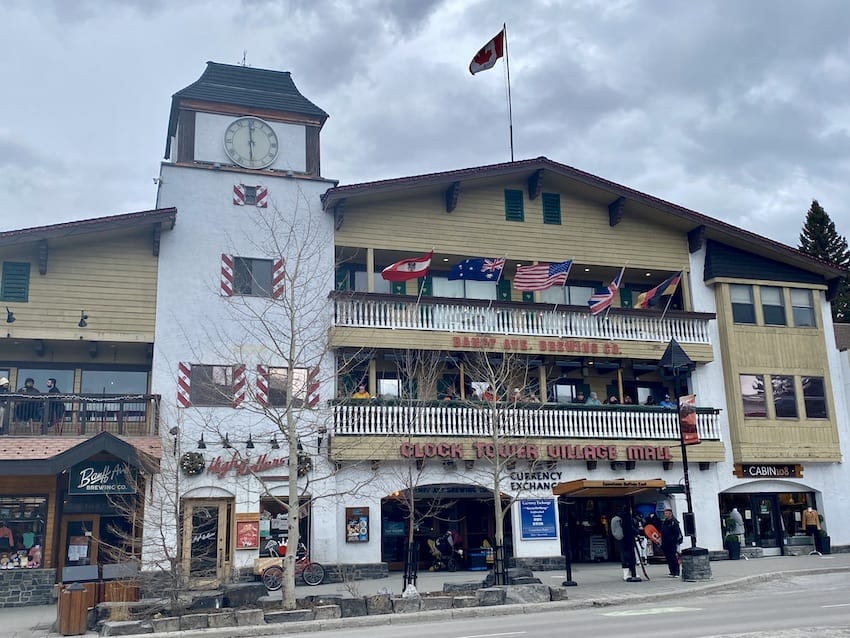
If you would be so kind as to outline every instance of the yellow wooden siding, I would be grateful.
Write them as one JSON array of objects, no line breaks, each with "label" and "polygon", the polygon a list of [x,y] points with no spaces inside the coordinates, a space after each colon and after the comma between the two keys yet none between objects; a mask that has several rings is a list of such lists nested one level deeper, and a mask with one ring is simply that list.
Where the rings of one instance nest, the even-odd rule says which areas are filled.
[{"label": "yellow wooden siding", "polygon": [[[5,327],[16,337],[27,338],[115,340],[153,342],[156,304],[157,259],[152,253],[151,230],[121,231],[80,236],[59,240],[50,240],[46,275],[39,274],[38,245],[33,243],[0,250],[1,261],[28,261],[30,265],[29,298],[27,302],[2,302],[13,309],[17,321]],[[82,309],[89,316],[87,328],[77,327]]]},{"label": "yellow wooden siding", "polygon": [[[824,328],[802,328],[735,324],[732,315],[729,283],[717,283],[715,289],[718,312],[717,316],[730,430],[730,442],[735,462],[786,462],[790,460],[806,460],[832,462],[841,460],[830,371],[828,365]],[[789,375],[795,377],[798,419],[759,418],[744,418],[739,378],[740,374]],[[831,419],[807,419],[799,382],[801,376],[823,377],[827,396],[827,409]],[[753,286],[757,323],[763,322],[758,288]],[[819,297],[815,294],[815,316],[821,317]],[[783,286],[782,282],[765,282],[772,286]],[[765,400],[770,404],[771,396],[769,389]],[[767,409],[771,415],[772,406],[768,404]]]},{"label": "yellow wooden siding", "polygon": [[[365,203],[354,200],[346,202],[344,221],[335,238],[337,245],[407,251],[413,254],[427,252],[433,248],[442,253],[461,255],[494,256],[507,255],[509,260],[559,261],[570,258],[582,263],[619,267],[627,263],[628,267],[676,270],[688,266],[687,237],[682,233],[637,213],[626,213],[619,224],[610,227],[607,206],[581,199],[567,193],[544,188],[543,192],[555,192],[561,195],[562,225],[543,224],[542,199],[528,200],[525,180],[515,180],[497,186],[479,187],[463,185],[457,208],[451,213],[446,213],[443,192],[426,195],[404,196]],[[509,222],[504,219],[504,188],[522,190],[524,194],[524,222]]]}]

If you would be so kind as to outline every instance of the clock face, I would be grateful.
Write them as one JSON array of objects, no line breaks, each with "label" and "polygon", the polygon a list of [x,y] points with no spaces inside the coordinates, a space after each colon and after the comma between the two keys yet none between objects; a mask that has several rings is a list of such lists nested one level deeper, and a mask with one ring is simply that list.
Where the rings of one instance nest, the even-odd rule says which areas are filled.
[{"label": "clock face", "polygon": [[224,142],[225,151],[230,159],[237,165],[247,168],[258,169],[267,167],[275,161],[279,150],[278,138],[272,128],[266,122],[254,117],[243,117],[232,122],[225,131]]}]

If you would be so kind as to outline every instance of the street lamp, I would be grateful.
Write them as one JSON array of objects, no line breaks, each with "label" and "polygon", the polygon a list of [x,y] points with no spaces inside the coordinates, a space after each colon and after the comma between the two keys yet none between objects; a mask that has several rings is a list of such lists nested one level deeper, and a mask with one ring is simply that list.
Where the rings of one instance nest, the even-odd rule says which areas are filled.
[{"label": "street lamp", "polygon": [[676,421],[678,425],[684,476],[687,511],[683,516],[683,522],[686,534],[690,535],[692,548],[696,548],[696,533],[688,466],[687,449],[679,416],[680,382],[680,376],[684,375],[686,379],[695,368],[695,364],[675,339],[671,339],[659,363],[662,375],[673,379],[674,401],[675,406],[673,410],[676,414]]}]

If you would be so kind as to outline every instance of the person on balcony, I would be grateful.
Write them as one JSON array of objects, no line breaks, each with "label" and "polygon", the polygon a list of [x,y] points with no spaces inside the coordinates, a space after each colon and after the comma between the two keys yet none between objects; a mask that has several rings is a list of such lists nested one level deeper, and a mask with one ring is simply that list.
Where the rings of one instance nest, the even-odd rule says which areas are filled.
[{"label": "person on balcony", "polygon": [[659,404],[660,407],[665,408],[676,408],[675,403],[671,399],[670,394],[665,394],[664,398]]},{"label": "person on balcony", "polygon": [[483,393],[481,397],[483,401],[494,402],[499,400],[498,396],[492,386],[493,385],[488,385],[487,389]]},{"label": "person on balcony", "polygon": [[[49,401],[47,406],[48,414],[48,426],[57,426],[57,431],[61,434],[65,411],[65,404],[61,401]],[[48,394],[61,394],[57,386],[57,381],[53,378],[47,379]]]},{"label": "person on balcony", "polygon": [[655,398],[651,393],[647,398],[644,405],[649,406],[656,406]]},{"label": "person on balcony", "polygon": [[606,404],[611,405],[619,405],[620,403],[618,397],[614,395],[612,395],[607,399]]},{"label": "person on balcony", "polygon": [[586,403],[586,398],[583,392],[581,391],[580,390],[572,400],[572,403],[577,404],[582,404]]},{"label": "person on balcony", "polygon": [[596,392],[590,392],[590,395],[584,404],[589,405],[602,405],[601,401],[599,400]]},{"label": "person on balcony", "polygon": [[627,395],[624,396],[623,401],[623,405],[633,405],[633,400],[631,396],[627,394]]},{"label": "person on balcony", "polygon": [[454,387],[455,386],[449,386],[443,394],[444,395],[440,398],[445,401],[455,401],[459,399],[459,397]]},{"label": "person on balcony", "polygon": [[370,393],[366,389],[365,385],[360,384],[357,389],[352,395],[352,399],[356,399],[361,400],[370,399],[371,397]]},{"label": "person on balcony", "polygon": [[[16,407],[16,417],[18,421],[24,422],[41,421],[42,417],[42,403],[35,401],[20,401]],[[34,379],[27,378],[23,387],[17,390],[18,394],[37,395],[41,393],[34,385]]]}]

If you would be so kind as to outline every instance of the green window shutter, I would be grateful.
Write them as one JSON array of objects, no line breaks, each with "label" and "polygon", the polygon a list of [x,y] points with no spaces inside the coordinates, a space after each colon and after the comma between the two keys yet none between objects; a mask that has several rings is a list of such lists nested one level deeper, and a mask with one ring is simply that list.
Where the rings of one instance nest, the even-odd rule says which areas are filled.
[{"label": "green window shutter", "polygon": [[511,284],[510,280],[504,279],[500,279],[497,283],[497,299],[500,301],[511,301]]},{"label": "green window shutter", "polygon": [[424,285],[421,278],[417,280],[417,285],[422,287],[422,296],[433,296],[433,288],[432,277],[428,274],[424,279]]},{"label": "green window shutter", "polygon": [[625,308],[633,308],[632,293],[631,288],[622,286],[619,290],[620,298],[620,307]]},{"label": "green window shutter", "polygon": [[523,190],[504,189],[505,207],[505,215],[506,221],[516,221],[520,222],[524,221],[523,194]]},{"label": "green window shutter", "polygon": [[549,193],[542,193],[542,200],[543,220],[544,224],[550,224],[561,225],[561,212],[560,195]]},{"label": "green window shutter", "polygon": [[336,290],[341,291],[351,290],[350,279],[350,272],[348,268],[337,268],[335,276],[335,286]]},{"label": "green window shutter", "polygon": [[3,301],[18,302],[28,302],[28,295],[30,271],[30,264],[27,262],[3,262],[2,273],[2,282],[0,282],[0,297]]},{"label": "green window shutter", "polygon": [[392,294],[399,295],[406,295],[406,282],[393,282],[391,288]]},{"label": "green window shutter", "polygon": [[522,302],[525,303],[534,303],[534,293],[531,291],[524,291],[522,294]]}]

